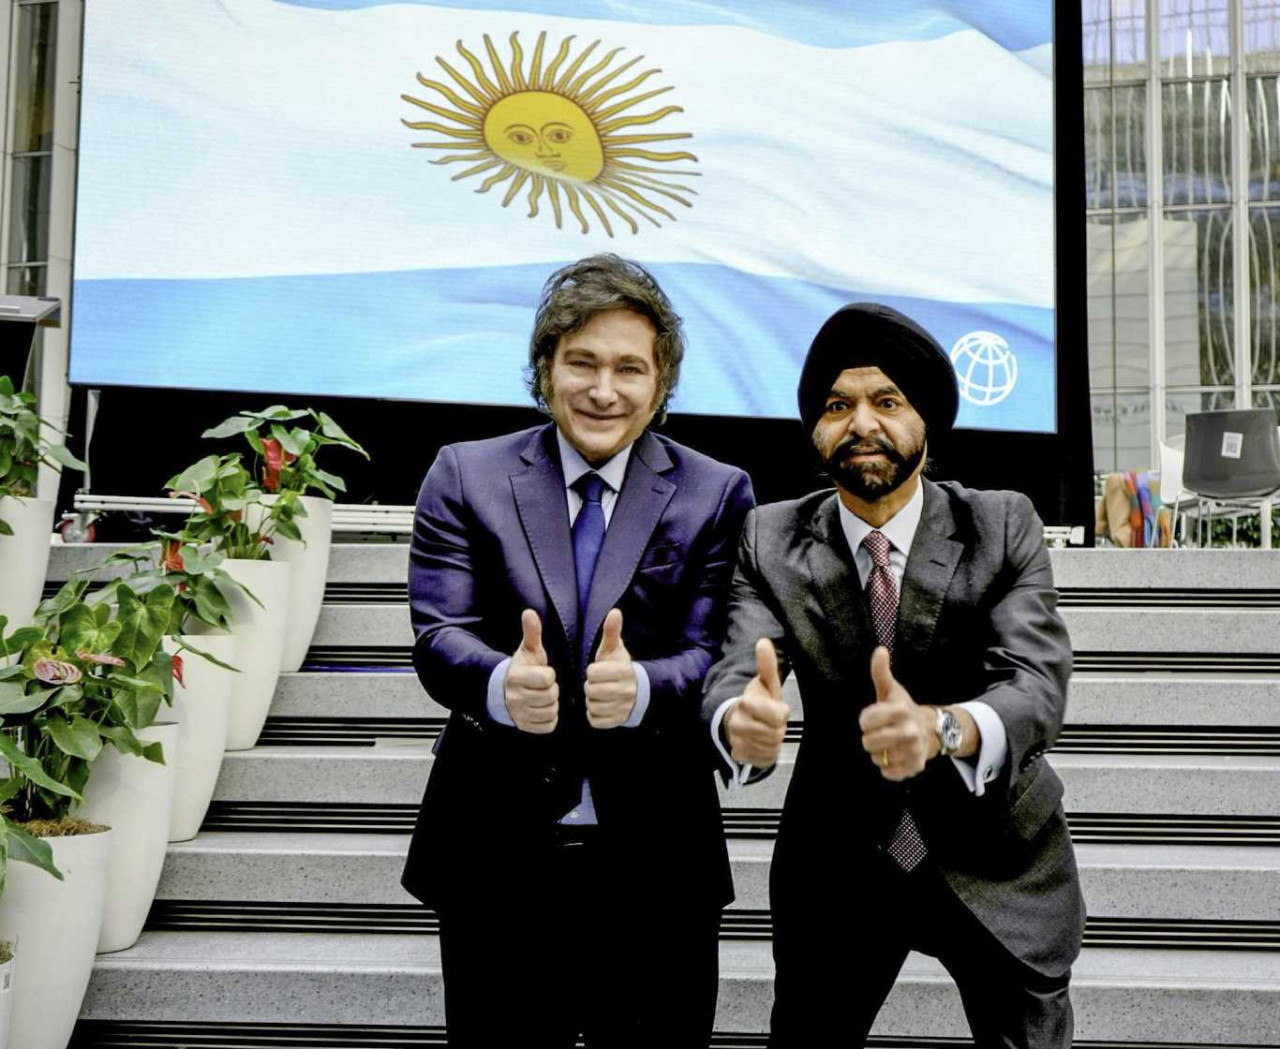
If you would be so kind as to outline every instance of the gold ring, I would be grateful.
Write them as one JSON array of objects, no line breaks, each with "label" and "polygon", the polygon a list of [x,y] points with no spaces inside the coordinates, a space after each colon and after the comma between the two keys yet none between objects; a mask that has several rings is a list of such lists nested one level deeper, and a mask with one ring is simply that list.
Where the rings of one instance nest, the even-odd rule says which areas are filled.
[{"label": "gold ring", "polygon": [[888,749],[884,749],[882,753],[881,763],[883,768],[887,768],[890,763],[890,757]]}]

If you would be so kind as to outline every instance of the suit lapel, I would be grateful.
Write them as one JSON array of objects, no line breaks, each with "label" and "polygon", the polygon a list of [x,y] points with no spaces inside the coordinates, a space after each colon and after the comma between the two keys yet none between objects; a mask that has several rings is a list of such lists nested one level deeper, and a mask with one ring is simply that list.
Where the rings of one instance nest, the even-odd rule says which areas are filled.
[{"label": "suit lapel", "polygon": [[874,631],[865,597],[844,531],[840,524],[837,496],[833,494],[818,507],[810,526],[813,539],[805,552],[806,564],[835,640],[835,661],[838,665],[865,662],[874,646]]},{"label": "suit lapel", "polygon": [[555,447],[555,427],[551,424],[535,434],[521,454],[528,467],[510,477],[517,508],[531,552],[543,583],[558,614],[570,652],[576,635],[577,619],[576,578],[563,471]]},{"label": "suit lapel", "polygon": [[652,434],[647,431],[635,442],[622,488],[614,505],[594,573],[580,644],[581,665],[585,667],[590,661],[590,648],[606,614],[616,605],[630,583],[643,553],[658,522],[675,492],[676,485],[660,475],[674,466],[667,451]]},{"label": "suit lapel", "polygon": [[907,560],[899,606],[896,647],[918,659],[928,654],[943,603],[965,545],[953,537],[957,528],[946,493],[931,482],[924,482],[924,508]]}]

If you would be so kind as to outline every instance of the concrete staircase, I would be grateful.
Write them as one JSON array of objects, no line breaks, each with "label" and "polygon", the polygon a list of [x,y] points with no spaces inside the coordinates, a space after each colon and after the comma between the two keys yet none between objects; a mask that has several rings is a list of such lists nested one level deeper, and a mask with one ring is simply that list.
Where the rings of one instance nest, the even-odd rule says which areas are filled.
[{"label": "concrete staircase", "polygon": [[[425,696],[409,668],[404,545],[355,544],[334,548],[328,602],[306,670],[283,678],[263,740],[255,750],[228,755],[210,818],[196,841],[173,845],[146,933],[133,949],[98,959],[75,1046],[377,1048],[442,1045],[444,1016],[434,918],[398,887],[410,827],[431,764],[430,741],[447,712]],[[1245,551],[1061,551],[1052,554],[1077,657],[1065,732],[1052,761],[1063,777],[1091,918],[1073,984],[1079,1042],[1102,1046],[1280,1046],[1280,554]],[[803,721],[802,703],[792,692],[796,721],[779,772],[758,786],[723,796],[738,898],[723,922],[717,1047],[763,1046],[772,991],[767,875],[777,817]],[[876,1027],[874,1044],[899,1047],[967,1044],[967,1029],[949,977],[930,959],[912,955]],[[53,580],[102,557],[103,548],[55,550]]]}]

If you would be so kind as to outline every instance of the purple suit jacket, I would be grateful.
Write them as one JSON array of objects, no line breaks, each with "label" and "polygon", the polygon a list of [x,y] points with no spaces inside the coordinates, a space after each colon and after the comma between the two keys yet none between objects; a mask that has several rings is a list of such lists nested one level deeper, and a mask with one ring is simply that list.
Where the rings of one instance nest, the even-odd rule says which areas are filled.
[{"label": "purple suit jacket", "polygon": [[[452,711],[440,741],[404,876],[405,887],[429,905],[484,898],[494,871],[509,872],[513,863],[536,862],[564,810],[563,799],[589,777],[602,834],[631,855],[639,874],[681,864],[681,892],[726,903],[732,896],[709,743],[698,716],[702,680],[720,650],[734,555],[743,520],[755,501],[746,474],[650,432],[637,438],[597,563],[584,623],[579,623],[571,534],[554,424],[510,435],[443,448],[421,487],[411,548],[409,585],[416,671],[430,695]],[[554,734],[530,735],[492,721],[484,705],[491,673],[521,642],[520,614],[532,607],[543,621],[543,644],[560,686],[560,717]],[[592,730],[586,720],[581,687],[607,612],[616,605],[623,613],[623,639],[633,659],[643,662],[651,685],[650,707],[638,729]]]}]

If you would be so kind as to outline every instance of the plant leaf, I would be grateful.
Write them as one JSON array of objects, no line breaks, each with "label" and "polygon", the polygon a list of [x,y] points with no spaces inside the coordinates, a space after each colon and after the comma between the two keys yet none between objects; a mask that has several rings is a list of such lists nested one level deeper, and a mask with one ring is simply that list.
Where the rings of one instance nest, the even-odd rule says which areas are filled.
[{"label": "plant leaf", "polygon": [[124,659],[137,671],[149,664],[165,632],[176,595],[175,588],[167,585],[159,586],[149,592],[142,601],[129,587],[122,585],[118,591],[118,617],[121,630],[112,647],[112,653]]},{"label": "plant leaf", "polygon": [[0,716],[6,716],[25,714],[37,710],[46,703],[50,696],[49,691],[41,689],[30,695],[24,695],[24,681],[1,681],[0,686]]},{"label": "plant leaf", "polygon": [[59,880],[63,880],[63,875],[54,864],[52,849],[47,841],[36,837],[5,821],[4,834],[7,840],[7,859],[28,863],[49,873]]},{"label": "plant leaf", "polygon": [[63,467],[81,471],[88,470],[87,464],[78,458],[63,445],[48,445],[44,451],[48,457]]},{"label": "plant leaf", "polygon": [[69,722],[56,715],[48,718],[43,726],[60,750],[69,755],[91,761],[97,756],[103,746],[97,724],[77,714]]},{"label": "plant leaf", "polygon": [[0,731],[0,753],[9,763],[13,772],[52,793],[73,798],[83,802],[81,795],[70,787],[57,781],[47,774],[40,762],[24,753],[7,733]]},{"label": "plant leaf", "polygon": [[221,439],[243,433],[260,425],[260,420],[252,417],[241,415],[237,415],[229,418],[217,426],[202,432],[202,438]]}]

